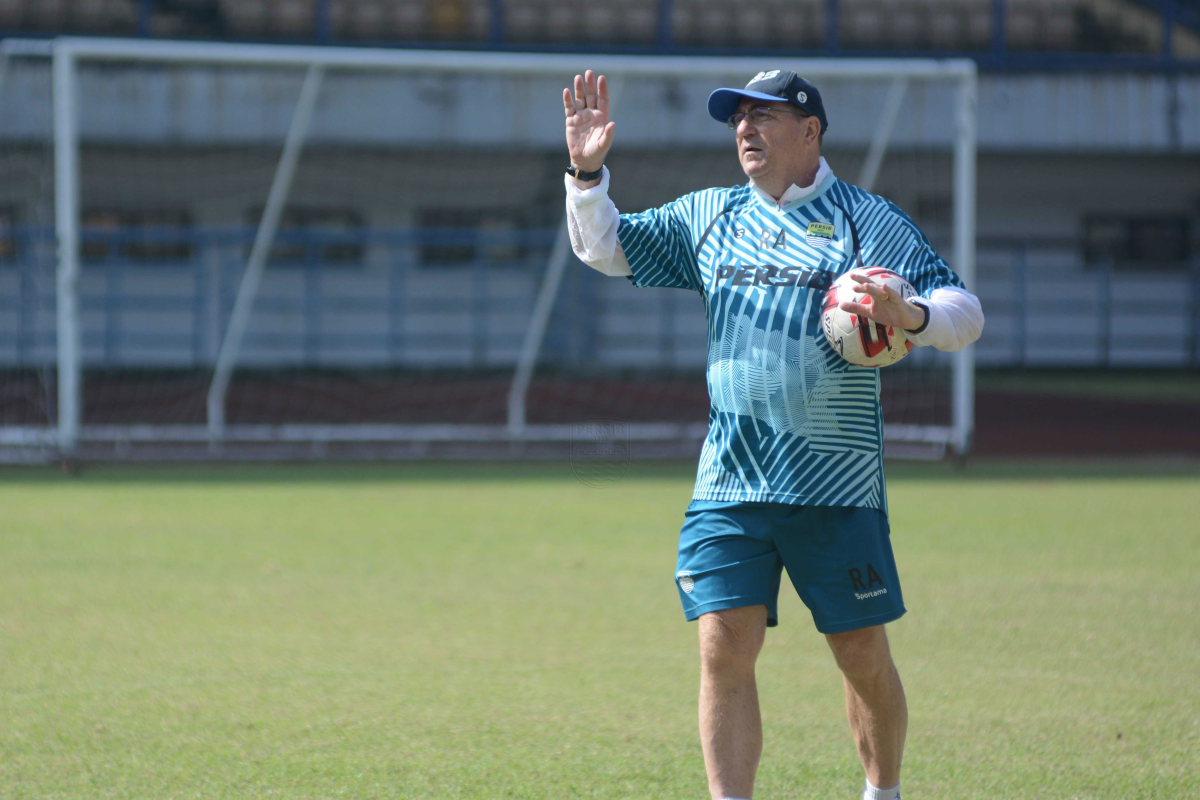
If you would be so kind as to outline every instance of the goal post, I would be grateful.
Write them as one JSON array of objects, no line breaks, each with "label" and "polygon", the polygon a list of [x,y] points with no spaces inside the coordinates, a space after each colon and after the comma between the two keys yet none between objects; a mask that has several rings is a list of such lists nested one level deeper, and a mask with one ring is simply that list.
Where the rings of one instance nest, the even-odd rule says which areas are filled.
[{"label": "goal post", "polygon": [[[542,406],[589,391],[578,386],[627,387],[637,382],[595,377],[595,367],[557,370],[539,390],[538,371],[547,361],[547,334],[564,311],[563,287],[574,280],[572,270],[586,270],[571,255],[558,196],[558,223],[528,230],[447,228],[430,230],[408,212],[403,225],[367,225],[351,234],[325,231],[317,221],[314,236],[302,237],[303,219],[280,222],[292,202],[298,162],[303,174],[308,145],[320,127],[321,158],[364,158],[365,149],[386,147],[385,134],[367,134],[342,144],[335,117],[340,111],[386,130],[388,120],[369,107],[380,98],[378,81],[399,76],[415,81],[414,93],[439,91],[439,81],[514,81],[565,80],[585,67],[605,74],[628,94],[653,84],[669,94],[684,80],[738,85],[764,66],[761,58],[539,54],[159,41],[63,37],[47,45],[5,40],[5,70],[9,58],[51,57],[54,238],[57,246],[55,291],[57,402],[51,429],[0,416],[0,452],[36,448],[49,456],[138,457],[287,457],[357,450],[372,455],[468,454],[476,444],[499,456],[526,453],[560,454],[573,435],[570,405],[531,420],[530,393],[542,391]],[[260,191],[250,233],[232,245],[234,234],[188,221],[187,244],[177,244],[178,230],[162,230],[162,212],[129,216],[140,243],[129,244],[129,234],[116,229],[91,256],[113,264],[129,253],[177,258],[177,267],[194,273],[194,297],[189,301],[173,296],[171,308],[184,308],[191,302],[192,353],[182,360],[160,355],[113,357],[119,346],[106,348],[104,365],[115,377],[105,379],[107,411],[90,420],[86,368],[99,361],[83,316],[96,305],[81,297],[81,274],[87,275],[88,224],[84,219],[85,193],[96,206],[98,193],[82,191],[81,147],[91,139],[119,152],[102,152],[95,159],[113,159],[113,169],[132,167],[154,191],[137,188],[138,202],[153,202],[172,190],[172,180],[150,173],[170,158],[161,154],[174,145],[222,150],[229,173],[212,174],[199,165],[189,179],[203,185],[208,205]],[[854,143],[858,182],[869,191],[888,167],[896,125],[916,87],[939,86],[941,94],[922,94],[920,123],[909,124],[905,147],[933,158],[948,150],[950,263],[970,288],[974,283],[975,245],[976,67],[970,59],[771,58],[772,65],[792,68],[815,82],[832,81],[854,89],[867,107],[855,109]],[[502,396],[502,414],[478,411],[441,417],[429,409],[446,390],[441,374],[423,383],[422,412],[406,415],[403,407],[384,414],[327,413],[321,410],[297,416],[264,407],[254,414],[227,420],[230,383],[243,367],[263,370],[341,367],[338,356],[322,356],[325,340],[356,340],[379,356],[346,357],[357,369],[372,370],[371,387],[386,379],[412,386],[411,365],[461,370],[460,358],[411,345],[425,335],[412,324],[416,285],[434,285],[440,279],[445,287],[431,289],[429,307],[459,293],[474,280],[472,307],[461,317],[473,331],[475,356],[469,371],[489,397]],[[139,134],[131,144],[121,139],[120,123],[106,120],[103,110],[91,107],[107,95],[80,92],[80,72],[112,65],[147,69],[146,86],[163,87],[156,71],[209,70],[215,74],[194,95],[210,103],[220,92],[263,91],[235,108],[264,107],[262,129],[286,131],[272,148],[264,133],[232,120],[216,145],[206,142],[202,125],[191,119],[164,124],[160,133]],[[949,374],[948,420],[929,412],[885,418],[885,436],[894,453],[908,446],[937,455],[948,446],[961,455],[969,450],[973,423],[973,355],[970,347],[927,368]],[[302,273],[280,275],[278,285],[304,284],[304,298],[286,301],[304,309],[304,358],[246,355],[242,343],[263,299],[259,296],[265,276],[277,271],[278,251],[296,252]],[[326,276],[320,261],[351,250],[364,261],[384,263],[378,281],[357,280],[361,296],[335,298],[339,306],[366,312],[388,311],[371,333],[342,333],[321,322],[333,312],[323,306],[323,286],[356,284],[355,275]],[[683,443],[686,451],[704,434],[704,419],[663,414],[661,418],[628,420],[623,430],[630,440]],[[119,292],[128,288],[124,266],[115,266],[105,278],[106,315],[148,315],[152,299],[129,300]],[[470,250],[475,278],[444,280],[429,269],[413,271],[407,263]],[[503,310],[511,316],[507,347],[492,346],[489,331],[499,313],[483,286],[521,285]],[[276,153],[268,189],[246,189],[248,170],[237,166],[250,150]],[[518,253],[533,266],[512,280],[495,281],[487,272],[487,253]],[[500,120],[520,133],[522,122],[505,117],[506,85],[500,85],[500,94],[475,97],[490,121]],[[352,196],[371,173],[339,172],[332,162],[323,173],[341,195]],[[200,413],[193,398],[170,412],[139,411],[165,398],[191,397],[202,396]],[[232,299],[221,291],[233,279],[212,264],[232,261],[240,274]],[[678,344],[677,322],[664,311],[660,327],[673,349]],[[671,350],[662,362],[689,371],[703,384],[694,362],[682,363]],[[157,286],[168,279],[146,268],[136,274]],[[470,174],[454,173],[446,181],[463,181],[459,192],[471,192]],[[167,321],[161,323],[162,341],[183,336]],[[908,377],[896,384],[912,396],[920,377]],[[442,319],[426,312],[431,328],[443,327],[457,310]],[[252,73],[282,77],[239,83],[236,79]],[[305,191],[320,197],[322,188],[310,174]],[[324,389],[326,395],[352,396],[354,388]],[[287,396],[287,387],[264,389],[264,397]],[[543,131],[529,148],[549,151]],[[421,187],[397,185],[396,194],[420,193]],[[9,358],[11,370],[25,369],[19,355]],[[369,155],[377,166],[386,162],[387,153]],[[594,327],[614,324],[595,313]],[[172,108],[172,114],[199,114],[195,109]],[[540,110],[525,108],[530,118],[541,121]],[[835,127],[852,128],[850,121],[834,119]],[[177,185],[181,204],[190,187]],[[201,344],[201,326],[214,332]],[[573,363],[586,365],[588,360],[576,352]],[[610,372],[620,372],[620,358],[614,358]],[[186,84],[189,76],[177,74],[175,85]],[[100,74],[89,79],[98,86],[107,78]],[[471,144],[475,130],[458,138]],[[336,92],[329,89],[332,80],[343,80]],[[105,320],[106,336],[118,327]],[[479,135],[480,148],[495,147]],[[402,307],[411,319],[395,319]],[[166,379],[153,371],[173,369]],[[626,391],[644,391],[646,382]],[[471,219],[488,219],[483,210]],[[569,383],[575,388],[554,394]]]}]

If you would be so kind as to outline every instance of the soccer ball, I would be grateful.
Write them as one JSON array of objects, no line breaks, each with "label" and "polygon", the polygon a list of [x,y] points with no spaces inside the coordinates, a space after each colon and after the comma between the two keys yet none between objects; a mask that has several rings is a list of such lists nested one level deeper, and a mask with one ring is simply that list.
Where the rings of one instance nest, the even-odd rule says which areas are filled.
[{"label": "soccer ball", "polygon": [[906,356],[913,346],[902,329],[881,325],[862,316],[849,313],[839,307],[840,302],[861,302],[870,296],[858,291],[851,275],[856,273],[870,277],[875,283],[884,285],[890,294],[899,295],[904,301],[917,294],[911,283],[890,270],[877,267],[853,270],[839,277],[826,293],[822,309],[822,325],[826,339],[832,348],[847,361],[858,366],[876,368],[894,364]]}]

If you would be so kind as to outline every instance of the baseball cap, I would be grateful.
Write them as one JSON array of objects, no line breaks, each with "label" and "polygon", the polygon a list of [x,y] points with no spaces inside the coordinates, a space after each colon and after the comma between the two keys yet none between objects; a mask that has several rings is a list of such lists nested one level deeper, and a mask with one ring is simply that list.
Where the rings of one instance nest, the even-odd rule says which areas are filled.
[{"label": "baseball cap", "polygon": [[708,109],[711,116],[722,123],[735,113],[743,97],[775,102],[786,101],[819,120],[822,134],[828,129],[828,123],[820,93],[815,86],[792,71],[784,70],[769,70],[760,72],[749,81],[744,89],[721,88],[712,92],[708,99]]}]

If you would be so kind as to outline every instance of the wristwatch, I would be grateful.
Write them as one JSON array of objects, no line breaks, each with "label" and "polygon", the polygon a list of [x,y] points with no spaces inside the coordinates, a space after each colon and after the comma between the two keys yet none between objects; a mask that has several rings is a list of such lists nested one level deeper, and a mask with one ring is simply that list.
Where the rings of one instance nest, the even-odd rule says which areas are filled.
[{"label": "wristwatch", "polygon": [[914,329],[909,329],[905,332],[911,335],[918,335],[924,332],[928,326],[931,317],[929,306],[922,302],[910,300],[910,304],[920,308],[924,313],[924,320],[921,325]]},{"label": "wristwatch", "polygon": [[593,172],[586,172],[571,164],[566,170],[567,174],[581,181],[593,181],[601,178],[603,174],[603,168]]}]

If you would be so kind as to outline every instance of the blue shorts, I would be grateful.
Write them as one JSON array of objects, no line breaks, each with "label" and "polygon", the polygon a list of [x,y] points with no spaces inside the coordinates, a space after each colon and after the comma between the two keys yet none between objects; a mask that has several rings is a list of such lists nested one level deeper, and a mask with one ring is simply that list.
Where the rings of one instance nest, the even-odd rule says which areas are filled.
[{"label": "blue shorts", "polygon": [[688,621],[711,611],[757,605],[767,605],[769,626],[778,625],[777,602],[783,568],[822,633],[838,633],[891,622],[905,613],[886,514],[873,508],[803,506],[775,503],[728,503],[694,500],[687,510],[680,538],[676,583]]}]

